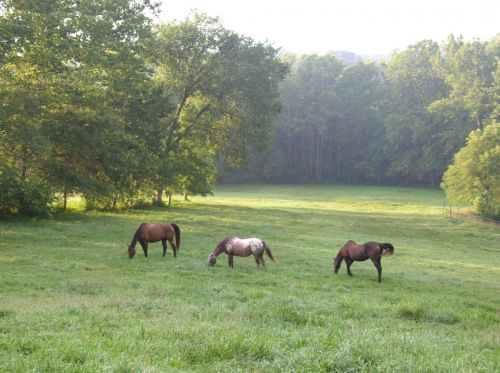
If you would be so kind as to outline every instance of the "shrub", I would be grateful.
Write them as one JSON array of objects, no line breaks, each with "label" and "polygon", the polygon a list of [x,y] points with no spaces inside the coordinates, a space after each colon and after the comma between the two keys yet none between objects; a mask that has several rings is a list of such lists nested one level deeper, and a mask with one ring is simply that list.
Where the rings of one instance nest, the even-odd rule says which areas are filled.
[{"label": "shrub", "polygon": [[13,169],[3,166],[0,170],[0,216],[16,215],[25,216],[45,216],[50,214],[51,210],[51,204],[54,200],[54,194],[49,186],[45,182],[38,180],[22,179]]},{"label": "shrub", "polygon": [[500,217],[500,123],[496,122],[486,127],[483,131],[479,130],[473,131],[469,136],[467,140],[467,144],[455,155],[453,164],[450,165],[444,175],[442,186],[448,198],[454,202],[465,203],[473,207],[479,214],[494,217]]}]

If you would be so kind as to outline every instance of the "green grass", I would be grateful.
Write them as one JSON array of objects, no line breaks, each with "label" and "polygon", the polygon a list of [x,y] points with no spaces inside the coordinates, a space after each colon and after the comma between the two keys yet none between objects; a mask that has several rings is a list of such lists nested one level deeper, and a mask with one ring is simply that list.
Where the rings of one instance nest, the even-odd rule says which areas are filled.
[{"label": "green grass", "polygon": [[[51,220],[0,221],[0,371],[138,371],[157,372],[174,371],[233,372],[237,371],[440,372],[494,372],[500,370],[500,230],[498,226],[442,217],[442,194],[435,190],[374,187],[312,186],[219,186],[213,198],[194,197],[191,203],[176,199],[172,209],[131,210],[115,213],[68,213]],[[210,270],[205,261],[216,243],[228,235],[261,237],[268,242],[278,263],[274,265],[268,260],[267,270],[258,270],[252,258],[235,258],[234,270],[228,269],[225,255]],[[169,249],[166,259],[161,257],[161,243],[151,244],[147,260],[140,250],[134,261],[127,258],[126,245],[141,222],[177,222],[182,230],[182,246],[177,260]],[[354,262],[350,279],[343,264],[337,276],[332,273],[332,259],[342,244],[349,239],[361,242],[371,240],[394,243],[395,256],[382,258],[382,283],[376,283],[376,270],[370,262]]]}]

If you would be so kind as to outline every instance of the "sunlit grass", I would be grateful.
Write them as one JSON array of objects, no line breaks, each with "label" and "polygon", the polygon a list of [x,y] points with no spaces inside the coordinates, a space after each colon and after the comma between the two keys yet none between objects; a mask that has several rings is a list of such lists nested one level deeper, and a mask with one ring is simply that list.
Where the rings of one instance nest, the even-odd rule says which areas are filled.
[{"label": "sunlit grass", "polygon": [[[498,371],[500,362],[499,293],[500,281],[500,227],[462,219],[449,219],[442,216],[443,195],[438,191],[423,189],[329,186],[247,186],[217,187],[214,197],[193,197],[190,203],[177,196],[171,209],[130,210],[117,212],[66,213],[49,220],[0,221],[0,367],[5,371],[334,371],[394,371],[455,372]],[[244,237],[257,236],[267,240],[278,263],[259,271],[251,258],[236,258],[233,270],[228,269],[224,255],[211,270],[206,265],[207,255],[222,238],[232,234]],[[147,260],[141,254],[131,261],[127,259],[126,246],[140,222],[177,222],[182,230],[181,250],[176,260],[168,250],[166,259],[161,257],[161,244],[152,244]],[[337,276],[332,273],[332,258],[346,240],[393,242],[396,255],[383,259],[382,283],[376,283],[376,269],[368,262],[352,264],[353,278],[347,277],[344,265]]]}]

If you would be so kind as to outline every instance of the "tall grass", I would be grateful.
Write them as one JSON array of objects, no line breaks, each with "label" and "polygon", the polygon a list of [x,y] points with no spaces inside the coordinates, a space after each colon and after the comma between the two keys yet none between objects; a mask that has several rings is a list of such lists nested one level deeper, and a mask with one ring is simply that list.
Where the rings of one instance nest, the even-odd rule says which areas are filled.
[{"label": "tall grass", "polygon": [[[114,213],[68,213],[49,220],[0,221],[0,371],[227,371],[452,372],[496,372],[500,367],[499,289],[500,285],[500,236],[498,226],[442,217],[442,195],[438,191],[422,189],[324,186],[246,186],[218,187],[214,197],[195,198],[190,203],[175,199],[172,209],[131,210]],[[235,258],[234,269],[229,270],[225,256],[210,270],[206,264],[207,256],[217,242],[229,235],[261,237],[268,242],[278,263],[258,271],[252,258]],[[141,222],[176,222],[182,229],[182,246],[177,260],[170,251],[162,259],[160,243],[151,244],[147,260],[140,251],[134,260],[127,259],[126,245]],[[332,270],[333,257],[346,240],[393,242],[396,255],[382,259],[382,283],[377,283],[376,270],[370,262],[355,262],[352,267],[353,277],[348,277],[344,265],[336,276]]]}]

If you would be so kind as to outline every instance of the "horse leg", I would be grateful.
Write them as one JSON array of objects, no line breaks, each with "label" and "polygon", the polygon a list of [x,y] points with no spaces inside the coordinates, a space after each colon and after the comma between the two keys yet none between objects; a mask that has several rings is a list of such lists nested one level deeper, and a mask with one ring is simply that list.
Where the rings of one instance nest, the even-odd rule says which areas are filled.
[{"label": "horse leg", "polygon": [[258,267],[260,267],[260,265],[261,263],[258,255],[254,255],[254,257]]},{"label": "horse leg", "polygon": [[345,258],[346,265],[347,267],[347,271],[349,276],[353,276],[352,275],[350,268],[350,267],[353,262],[354,261],[350,258]]},{"label": "horse leg", "polygon": [[259,259],[263,267],[265,267],[265,262],[263,256],[264,252],[263,251],[260,255]]},{"label": "horse leg", "polygon": [[163,257],[165,257],[167,249],[167,244],[166,239],[164,239],[162,240],[163,252]]},{"label": "horse leg", "polygon": [[228,254],[228,264],[230,268],[233,268],[233,254]]},{"label": "horse leg", "polygon": [[177,248],[173,240],[169,240],[169,242],[172,248],[174,255],[175,258],[177,253]]},{"label": "horse leg", "polygon": [[375,258],[377,259],[372,259],[372,261],[378,272],[378,282],[381,282],[381,272],[382,274],[381,259],[379,258]]},{"label": "horse leg", "polygon": [[139,241],[143,249],[145,257],[149,256],[148,255],[148,243],[145,241],[141,240]]}]

